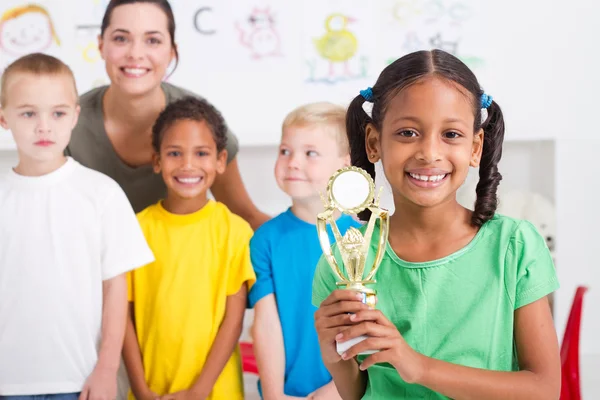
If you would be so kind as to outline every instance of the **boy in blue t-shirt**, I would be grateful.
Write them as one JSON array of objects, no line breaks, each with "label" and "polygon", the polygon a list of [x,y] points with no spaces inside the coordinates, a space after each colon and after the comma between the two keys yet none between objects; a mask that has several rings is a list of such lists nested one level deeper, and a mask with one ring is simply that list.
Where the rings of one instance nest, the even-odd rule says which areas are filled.
[{"label": "boy in blue t-shirt", "polygon": [[[316,265],[322,253],[316,229],[316,217],[323,209],[320,193],[325,194],[329,177],[337,170],[350,164],[349,148],[345,128],[345,111],[343,107],[328,103],[314,103],[297,108],[284,119],[279,154],[275,167],[275,177],[280,188],[291,197],[292,205],[288,210],[266,223],[257,230],[250,244],[251,260],[258,279],[249,293],[250,307],[256,308],[252,332],[255,353],[260,375],[259,390],[263,398],[301,397],[338,399],[339,395],[322,360],[314,323],[314,313],[316,309],[311,303],[312,283]],[[360,226],[358,222],[346,215],[341,215],[336,222],[342,234],[351,226]],[[330,242],[335,241],[330,229]]]}]

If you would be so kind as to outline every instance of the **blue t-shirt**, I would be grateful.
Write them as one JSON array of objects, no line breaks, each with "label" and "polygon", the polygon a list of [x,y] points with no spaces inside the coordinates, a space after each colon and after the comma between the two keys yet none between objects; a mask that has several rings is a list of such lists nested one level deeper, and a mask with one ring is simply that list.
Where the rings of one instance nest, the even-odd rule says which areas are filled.
[{"label": "blue t-shirt", "polygon": [[[331,376],[323,364],[314,323],[314,313],[316,309],[311,302],[313,277],[317,263],[322,253],[318,237],[316,226],[297,218],[290,209],[262,225],[255,233],[250,243],[251,259],[257,278],[249,293],[249,306],[253,307],[262,298],[272,293],[275,294],[284,341],[285,362],[284,394],[292,396],[306,396],[332,380]],[[358,227],[362,225],[346,214],[335,221],[342,235],[351,226]],[[329,226],[330,243],[334,244],[334,238]],[[262,392],[259,381],[259,391]]]}]

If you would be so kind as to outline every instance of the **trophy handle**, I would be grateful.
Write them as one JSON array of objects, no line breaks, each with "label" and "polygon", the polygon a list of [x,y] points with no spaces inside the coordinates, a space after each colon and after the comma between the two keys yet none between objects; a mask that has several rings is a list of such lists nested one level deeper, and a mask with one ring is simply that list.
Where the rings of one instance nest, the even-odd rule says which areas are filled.
[{"label": "trophy handle", "polygon": [[[372,212],[372,216],[376,214],[381,219],[379,239],[378,241],[377,252],[371,270],[365,280],[370,281],[376,273],[378,268],[376,266],[380,265],[382,259],[386,249],[387,243],[386,243],[388,235],[389,229],[389,218],[388,211],[380,209],[379,207],[370,207]],[[370,235],[372,232],[376,218],[370,218],[368,229],[370,229]]]},{"label": "trophy handle", "polygon": [[333,209],[327,209],[325,212],[321,213],[317,216],[317,230],[323,254],[339,280],[344,283],[348,283],[350,281],[343,277],[343,274],[333,254],[332,249],[327,230],[327,223],[329,220],[335,238],[340,244],[342,238],[339,229],[331,217],[333,213]]}]

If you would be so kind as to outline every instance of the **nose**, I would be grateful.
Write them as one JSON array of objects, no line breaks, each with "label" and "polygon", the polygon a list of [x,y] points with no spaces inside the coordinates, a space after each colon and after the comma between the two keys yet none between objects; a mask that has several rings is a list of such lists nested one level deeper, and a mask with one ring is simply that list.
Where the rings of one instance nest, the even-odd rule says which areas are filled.
[{"label": "nose", "polygon": [[188,154],[184,154],[182,159],[183,163],[183,168],[188,169],[192,169],[193,167],[194,154],[192,153],[186,153]]},{"label": "nose", "polygon": [[416,155],[417,159],[424,162],[428,164],[436,162],[441,160],[441,138],[437,135],[432,134],[430,135],[425,135],[423,139],[421,140],[418,151]]},{"label": "nose", "polygon": [[140,41],[136,40],[132,40],[130,45],[129,47],[128,56],[133,59],[138,59],[142,58],[143,54],[143,45]]},{"label": "nose", "polygon": [[49,134],[51,131],[49,120],[48,116],[41,114],[40,114],[37,121],[36,132],[39,136]]},{"label": "nose", "polygon": [[301,160],[301,156],[297,153],[293,153],[289,161],[288,168],[293,169],[299,169],[301,165],[302,161]]}]

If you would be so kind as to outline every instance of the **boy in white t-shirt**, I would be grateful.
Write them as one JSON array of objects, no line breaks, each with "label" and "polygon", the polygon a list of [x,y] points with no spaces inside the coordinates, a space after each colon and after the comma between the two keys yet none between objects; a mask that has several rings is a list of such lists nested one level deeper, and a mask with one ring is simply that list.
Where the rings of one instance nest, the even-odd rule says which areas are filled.
[{"label": "boy in white t-shirt", "polygon": [[79,113],[77,92],[72,71],[58,59],[44,54],[32,54],[21,58],[7,67],[2,76],[0,98],[0,126],[11,131],[17,146],[19,161],[15,168],[0,174],[0,398],[15,396],[20,399],[41,395],[54,400],[99,399],[113,400],[116,395],[116,381],[124,335],[127,309],[127,293],[126,272],[153,261],[153,255],[147,244],[131,207],[121,188],[111,179],[63,155]]}]

